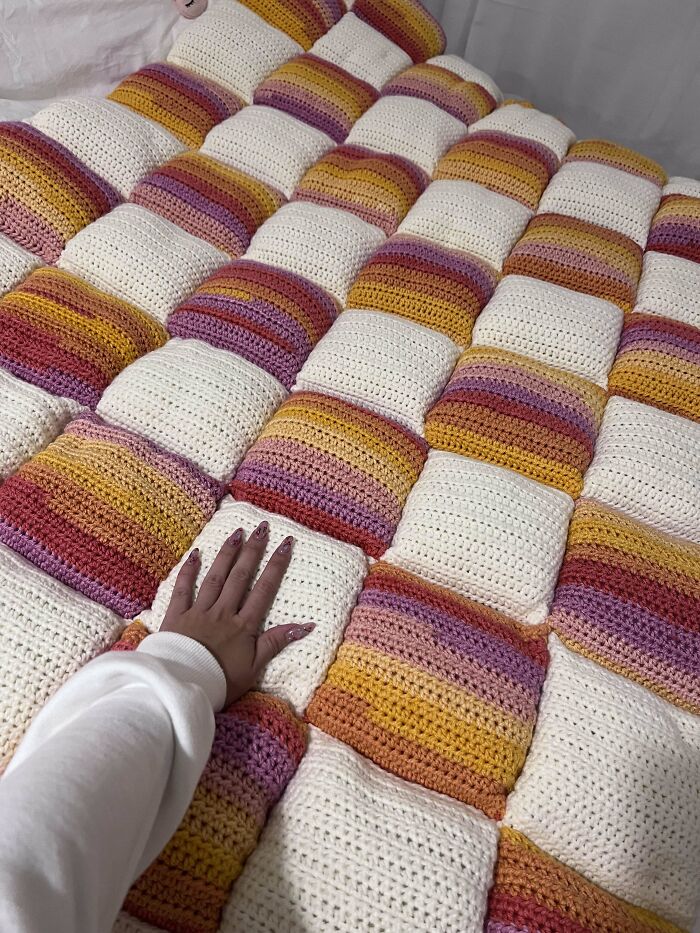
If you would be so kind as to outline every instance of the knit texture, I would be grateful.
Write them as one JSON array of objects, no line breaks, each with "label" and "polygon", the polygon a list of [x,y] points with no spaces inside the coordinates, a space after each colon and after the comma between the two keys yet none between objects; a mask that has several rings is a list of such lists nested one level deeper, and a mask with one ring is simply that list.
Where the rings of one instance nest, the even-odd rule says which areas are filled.
[{"label": "knit texture", "polygon": [[387,564],[377,562],[370,571],[333,665],[306,712],[310,723],[348,743],[389,772],[477,807],[496,820],[504,815],[506,793],[511,790],[524,761],[531,738],[547,662],[546,627],[524,628],[506,617]]},{"label": "knit texture", "polygon": [[700,262],[700,197],[691,197],[679,194],[664,195],[652,224],[646,249],[669,254],[696,262]]},{"label": "knit texture", "polygon": [[189,463],[163,451],[138,435],[107,425],[90,413],[69,423],[63,434],[0,485],[0,540],[52,576],[126,617],[134,616],[151,602],[159,584],[213,513],[222,488]]},{"label": "knit texture", "polygon": [[404,50],[414,62],[421,62],[444,51],[446,39],[441,26],[418,0],[355,0],[352,9],[354,14],[380,31]]},{"label": "knit texture", "polygon": [[393,234],[411,206],[425,189],[429,181],[427,175],[409,160],[396,156],[378,154],[359,146],[344,145],[332,150],[308,171],[295,191],[294,199],[345,210],[378,227],[387,235]]},{"label": "knit texture", "polygon": [[505,103],[471,127],[474,132],[487,130],[502,132],[547,146],[559,159],[563,159],[575,139],[573,132],[560,121],[551,115],[543,113],[530,105],[518,103]]},{"label": "knit texture", "polygon": [[700,328],[700,263],[661,252],[646,251],[644,255],[643,272],[639,285],[635,310],[659,315]]},{"label": "knit texture", "polygon": [[345,11],[343,0],[242,0],[244,4],[271,25],[283,31],[298,43],[305,51],[341,18]]},{"label": "knit texture", "polygon": [[463,81],[479,84],[495,102],[496,106],[500,105],[503,100],[503,96],[497,84],[490,75],[465,60],[462,56],[453,53],[449,54],[441,54],[428,59],[427,64],[436,66],[449,71],[458,76]]},{"label": "knit texture", "polygon": [[0,233],[0,295],[4,294],[16,285],[40,264],[38,257],[29,252],[4,234]]},{"label": "knit texture", "polygon": [[663,168],[653,160],[629,148],[610,141],[597,139],[580,140],[572,145],[568,152],[564,162],[589,162],[598,163],[622,170],[650,181],[661,187],[665,185],[668,180],[668,176]]},{"label": "knit texture", "polygon": [[0,300],[0,366],[55,395],[70,398],[84,405],[94,408],[102,393],[119,372],[143,354],[162,345],[168,337],[163,327],[136,307],[102,292],[63,270],[48,267],[38,269],[23,283]]},{"label": "knit texture", "polygon": [[332,63],[357,78],[368,83],[378,90],[391,78],[411,65],[411,60],[406,52],[376,29],[361,19],[352,11],[345,14],[331,29],[315,42],[311,49],[312,53]]},{"label": "knit texture", "polygon": [[496,101],[486,88],[474,81],[465,81],[446,68],[434,64],[424,63],[415,65],[390,80],[382,90],[382,97],[395,95],[419,98],[431,102],[466,125],[469,125],[492,111],[496,105]]},{"label": "knit texture", "polygon": [[289,517],[308,527],[361,547],[371,556],[379,558],[391,541],[408,493],[420,473],[427,451],[426,443],[412,432],[387,419],[348,402],[314,393],[297,392],[286,401],[263,430],[247,454],[231,485],[234,497]]},{"label": "knit texture", "polygon": [[278,268],[247,260],[241,260],[224,266],[205,281],[192,296],[176,308],[168,319],[168,330],[172,336],[201,339],[213,346],[236,353],[272,375],[289,389],[310,351],[331,326],[339,311],[337,303],[322,289],[302,277]]},{"label": "knit texture", "polygon": [[426,438],[431,447],[450,451],[512,469],[542,483],[561,489],[575,497],[580,493],[585,471],[592,458],[597,434],[607,397],[603,389],[581,378],[508,351],[488,348],[471,348],[463,354],[445,390],[426,418]]},{"label": "knit texture", "polygon": [[21,246],[48,262],[56,261],[68,240],[84,227],[117,205],[121,199],[114,188],[85,166],[63,146],[25,123],[0,122],[0,231]]}]

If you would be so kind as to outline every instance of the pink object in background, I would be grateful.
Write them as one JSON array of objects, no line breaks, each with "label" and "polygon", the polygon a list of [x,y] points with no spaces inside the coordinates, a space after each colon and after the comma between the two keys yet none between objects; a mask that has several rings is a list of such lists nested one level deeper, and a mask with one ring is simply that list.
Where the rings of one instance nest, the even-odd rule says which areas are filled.
[{"label": "pink object in background", "polygon": [[194,19],[203,13],[207,8],[208,4],[208,0],[174,0],[175,5],[182,16],[188,19]]}]

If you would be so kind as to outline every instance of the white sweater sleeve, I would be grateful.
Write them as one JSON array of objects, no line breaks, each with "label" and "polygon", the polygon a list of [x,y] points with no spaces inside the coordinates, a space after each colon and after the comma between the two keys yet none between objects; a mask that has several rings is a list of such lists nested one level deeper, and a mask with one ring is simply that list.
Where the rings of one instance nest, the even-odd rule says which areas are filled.
[{"label": "white sweater sleeve", "polygon": [[159,853],[177,827],[188,806],[212,747],[215,714],[224,704],[226,689],[224,674],[212,655],[198,642],[173,632],[148,636],[135,652],[110,652],[89,663],[56,693],[34,720],[0,783],[0,931],[16,933],[108,933],[131,884]]}]

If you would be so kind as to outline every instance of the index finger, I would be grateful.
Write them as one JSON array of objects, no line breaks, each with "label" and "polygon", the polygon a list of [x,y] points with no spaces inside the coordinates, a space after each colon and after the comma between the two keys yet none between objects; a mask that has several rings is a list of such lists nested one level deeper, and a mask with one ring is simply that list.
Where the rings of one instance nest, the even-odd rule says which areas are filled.
[{"label": "index finger", "polygon": [[276,598],[279,589],[290,562],[293,542],[293,537],[287,536],[273,553],[239,612],[239,617],[246,627],[254,631],[258,630]]}]

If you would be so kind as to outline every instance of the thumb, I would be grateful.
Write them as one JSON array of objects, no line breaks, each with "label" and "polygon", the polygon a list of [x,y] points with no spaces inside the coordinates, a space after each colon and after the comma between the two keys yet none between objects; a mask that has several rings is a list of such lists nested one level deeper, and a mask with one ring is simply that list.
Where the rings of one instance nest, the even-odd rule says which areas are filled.
[{"label": "thumb", "polygon": [[316,628],[314,622],[302,625],[296,624],[289,624],[276,626],[264,632],[257,638],[254,665],[257,674],[260,674],[270,661],[275,657],[288,645],[304,638]]}]

